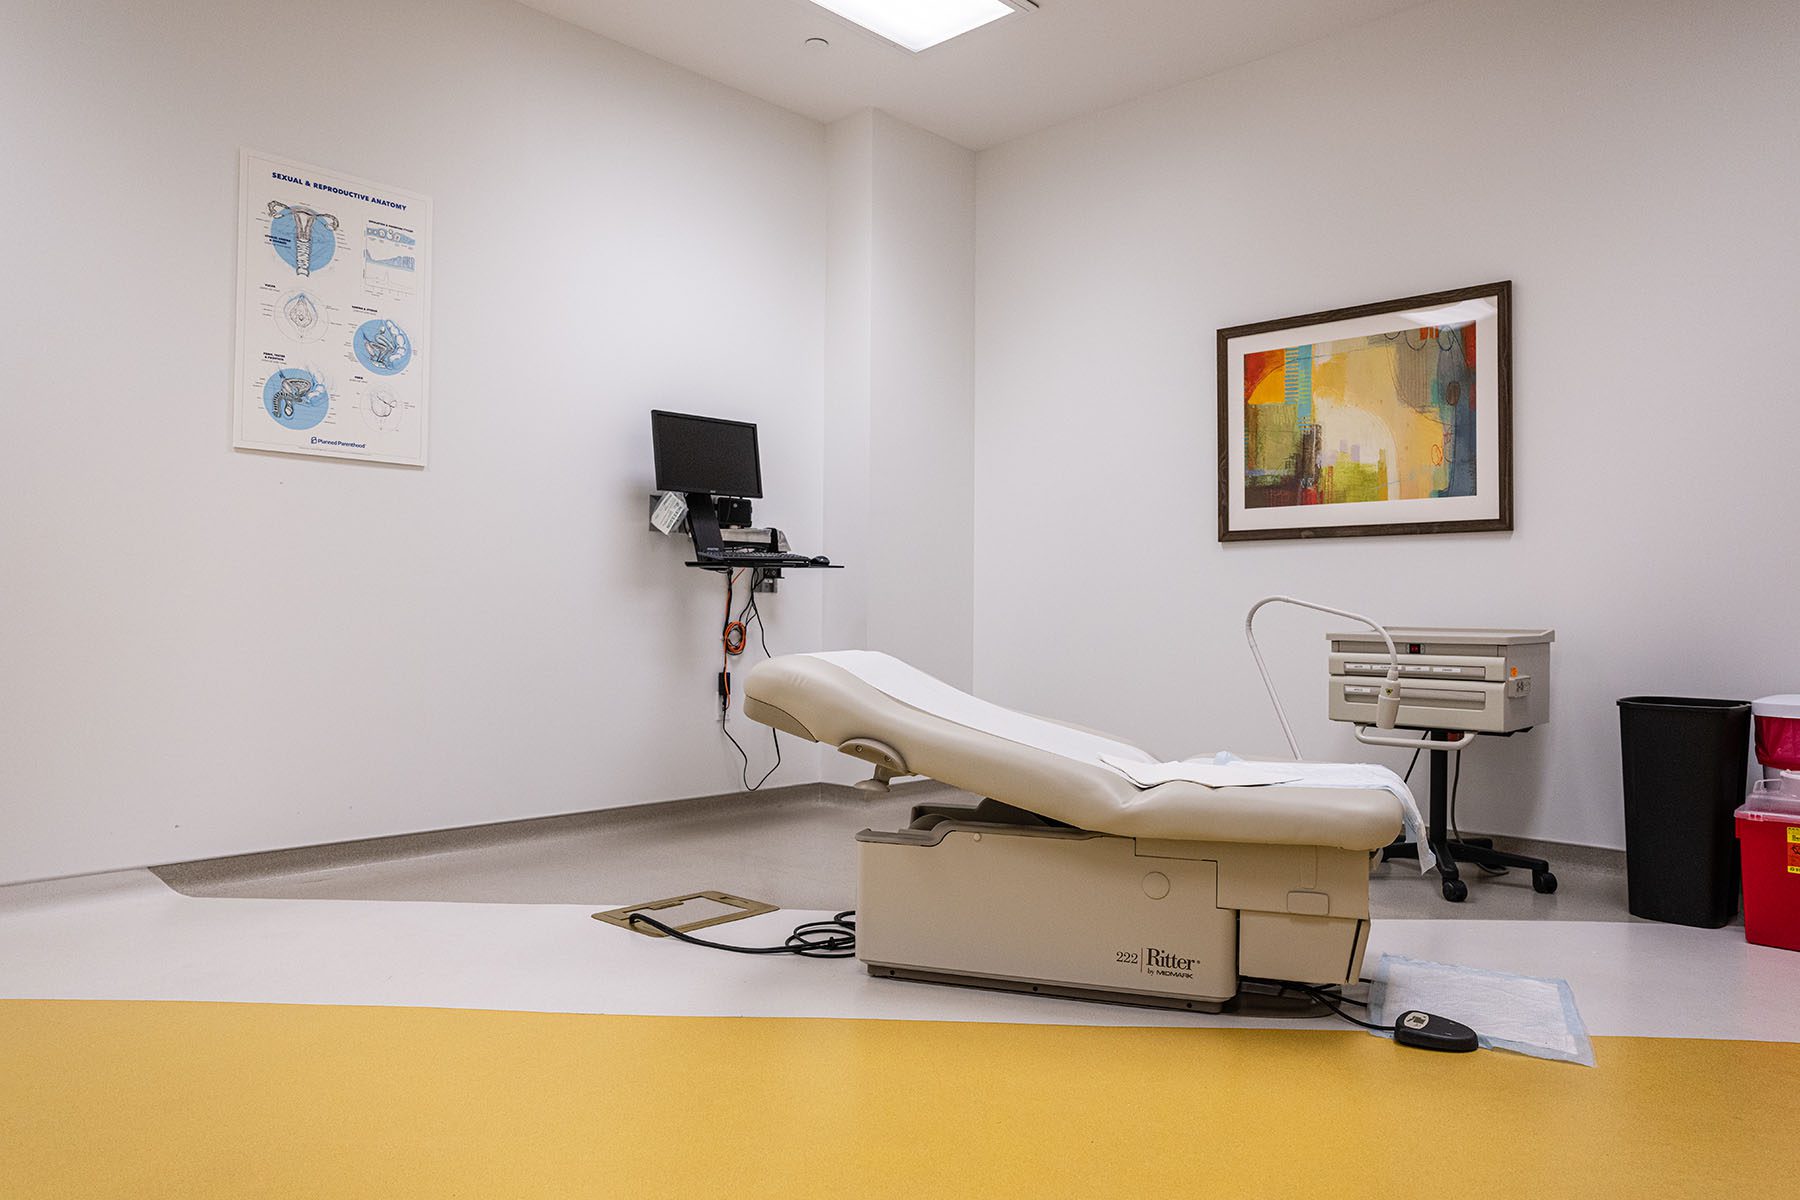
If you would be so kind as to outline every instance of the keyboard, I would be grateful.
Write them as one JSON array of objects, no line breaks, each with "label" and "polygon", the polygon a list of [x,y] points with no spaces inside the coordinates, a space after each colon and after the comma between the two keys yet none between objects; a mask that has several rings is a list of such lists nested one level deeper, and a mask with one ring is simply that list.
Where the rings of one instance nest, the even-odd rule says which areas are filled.
[{"label": "keyboard", "polygon": [[720,550],[702,553],[698,557],[703,561],[735,563],[745,563],[755,565],[812,565],[811,556],[752,547],[726,547]]}]

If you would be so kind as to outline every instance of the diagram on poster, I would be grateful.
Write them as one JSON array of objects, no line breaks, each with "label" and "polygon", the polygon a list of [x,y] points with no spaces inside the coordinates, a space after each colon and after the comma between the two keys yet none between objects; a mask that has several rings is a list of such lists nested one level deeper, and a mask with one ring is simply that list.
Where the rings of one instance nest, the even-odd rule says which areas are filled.
[{"label": "diagram on poster", "polygon": [[246,150],[240,158],[239,300],[234,408],[236,447],[423,466],[426,459],[428,415],[430,201],[403,190]]}]

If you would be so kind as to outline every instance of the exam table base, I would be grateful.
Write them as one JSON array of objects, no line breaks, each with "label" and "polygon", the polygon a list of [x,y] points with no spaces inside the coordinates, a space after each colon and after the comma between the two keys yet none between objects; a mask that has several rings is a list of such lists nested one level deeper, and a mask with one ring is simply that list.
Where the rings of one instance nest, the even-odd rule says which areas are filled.
[{"label": "exam table base", "polygon": [[1229,1013],[1242,1016],[1275,1019],[1315,1019],[1331,1014],[1328,1006],[1302,993],[1249,984],[1230,1000],[1216,1002],[1041,983],[970,976],[869,964],[866,969],[871,976],[905,981],[1039,995],[1053,998],[1143,1007],[1213,1013]]},{"label": "exam table base", "polygon": [[859,833],[858,957],[877,976],[1195,1011],[1238,1011],[1261,1000],[1247,981],[1268,980],[1339,986],[1356,984],[1367,942],[1370,852],[1322,846],[1136,839],[1041,823],[1040,818],[988,802],[978,810],[937,807],[919,813],[907,831]]}]

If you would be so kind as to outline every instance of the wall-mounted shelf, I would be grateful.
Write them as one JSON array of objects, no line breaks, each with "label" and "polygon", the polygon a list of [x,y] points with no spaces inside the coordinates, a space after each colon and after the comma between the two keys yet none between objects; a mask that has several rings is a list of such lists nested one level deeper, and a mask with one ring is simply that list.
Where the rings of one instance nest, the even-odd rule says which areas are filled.
[{"label": "wall-mounted shelf", "polygon": [[787,562],[779,563],[759,562],[701,561],[689,561],[683,564],[691,568],[715,571],[732,571],[753,568],[760,569],[766,572],[805,569],[845,569],[845,565],[835,563],[827,564]]}]

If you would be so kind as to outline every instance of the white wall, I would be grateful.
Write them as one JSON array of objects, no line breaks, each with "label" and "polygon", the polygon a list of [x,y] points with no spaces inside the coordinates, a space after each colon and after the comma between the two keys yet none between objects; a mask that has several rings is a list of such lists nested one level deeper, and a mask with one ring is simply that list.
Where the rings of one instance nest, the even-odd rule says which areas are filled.
[{"label": "white wall", "polygon": [[832,124],[828,131],[831,195],[826,492],[828,553],[852,569],[830,579],[826,610],[826,642],[887,651],[958,686],[969,687],[973,671],[973,393],[975,157],[970,151],[881,113],[867,110]]},{"label": "white wall", "polygon": [[[685,408],[760,421],[768,494],[757,510],[806,547],[822,539],[825,151],[822,127],[502,0],[331,0],[148,5],[111,0],[95,5],[6,4],[0,47],[0,223],[6,242],[0,335],[0,881],[735,790],[739,761],[717,731],[715,691],[720,591],[645,527],[651,406]],[[432,466],[421,471],[235,452],[229,446],[237,153],[244,144],[425,192],[435,203]],[[818,644],[821,587],[797,578],[763,606],[777,651]],[[816,779],[817,755],[802,751],[773,783]]]},{"label": "white wall", "polygon": [[[887,651],[965,689],[973,678],[973,389],[975,154],[875,110],[862,110],[827,128],[829,191],[824,496],[826,553],[849,569],[825,576],[823,645]],[[863,778],[866,765],[827,753],[821,775],[838,783]]]},{"label": "white wall", "polygon": [[[1800,415],[1785,339],[1800,322],[1792,198],[1800,184],[1799,8],[1785,2],[1437,4],[974,156],[873,112],[824,128],[501,0],[317,0],[304,23],[268,0],[152,7],[107,0],[80,9],[9,2],[0,47],[0,226],[8,231],[0,348],[0,881],[726,791],[739,773],[715,720],[717,590],[642,526],[650,406],[685,407],[760,421],[769,491],[758,512],[853,570],[790,580],[765,605],[775,650],[872,644],[1000,700],[1127,733],[1164,751],[1280,749],[1237,629],[1249,600],[1277,588],[1360,606],[1397,620],[1555,624],[1560,632],[1553,724],[1469,755],[1465,825],[1617,844],[1616,696],[1647,689],[1750,695],[1798,686],[1790,607],[1800,569],[1766,547],[1780,530],[1755,515],[1788,502]],[[1221,325],[1503,277],[1516,280],[1517,533],[1220,547],[1214,540],[1212,331]],[[433,463],[427,472],[239,453],[229,449],[237,147],[250,145],[426,192],[436,201]],[[1312,755],[1356,753],[1322,717],[1322,624],[1271,611],[1272,655]],[[791,743],[779,784],[817,778],[819,756]]]},{"label": "white wall", "polygon": [[832,649],[868,647],[868,549],[870,525],[869,443],[872,391],[874,112],[866,109],[827,127],[828,211],[827,325],[824,423],[825,553],[847,569],[823,575],[824,645]]},{"label": "white wall", "polygon": [[[1746,697],[1800,688],[1800,554],[1777,513],[1794,508],[1800,400],[1791,344],[1799,324],[1800,8],[1789,1],[1469,3],[1432,5],[998,148],[979,158],[977,397],[976,681],[983,695],[1127,734],[1171,755],[1224,746],[1274,755],[1284,749],[1241,637],[1242,613],[1257,596],[1283,590],[1406,622],[1556,626],[1553,721],[1527,737],[1482,740],[1466,756],[1462,825],[1594,844],[1621,845],[1616,698],[1645,691]],[[1214,331],[1217,327],[1505,278],[1515,280],[1516,533],[1505,535],[1338,539],[1306,544],[1216,543]],[[1369,755],[1324,719],[1324,619],[1267,609],[1259,627],[1309,756]]]},{"label": "white wall", "polygon": [[872,396],[870,432],[871,546],[879,548],[869,566],[870,642],[959,687],[972,686],[974,537],[973,396],[975,296],[975,154],[879,112],[875,117],[873,244],[876,286],[872,299]]}]

